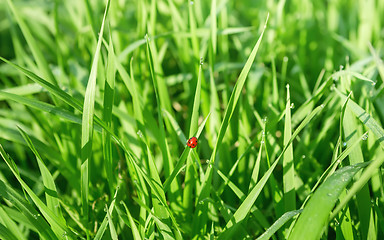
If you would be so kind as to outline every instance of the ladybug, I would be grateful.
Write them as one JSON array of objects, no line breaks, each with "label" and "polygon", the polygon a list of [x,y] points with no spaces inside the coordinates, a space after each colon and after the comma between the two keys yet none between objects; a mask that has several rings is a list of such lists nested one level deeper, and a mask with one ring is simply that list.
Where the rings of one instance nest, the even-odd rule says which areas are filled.
[{"label": "ladybug", "polygon": [[187,146],[191,148],[195,148],[197,145],[198,141],[196,137],[191,137],[187,142]]}]

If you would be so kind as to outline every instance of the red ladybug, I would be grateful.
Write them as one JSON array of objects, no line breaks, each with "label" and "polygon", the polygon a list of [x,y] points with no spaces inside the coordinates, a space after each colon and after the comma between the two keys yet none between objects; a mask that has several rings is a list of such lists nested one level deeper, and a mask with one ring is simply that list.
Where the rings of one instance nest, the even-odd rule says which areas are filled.
[{"label": "red ladybug", "polygon": [[197,145],[198,141],[196,137],[191,137],[187,142],[187,146],[191,148],[195,148]]}]

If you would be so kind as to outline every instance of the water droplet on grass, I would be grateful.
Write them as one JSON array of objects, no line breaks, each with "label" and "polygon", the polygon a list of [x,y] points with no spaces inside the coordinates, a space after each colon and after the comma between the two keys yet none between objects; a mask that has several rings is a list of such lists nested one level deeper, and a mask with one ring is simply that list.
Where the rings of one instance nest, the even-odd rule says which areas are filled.
[{"label": "water droplet on grass", "polygon": [[364,141],[368,139],[368,133],[365,133],[362,137],[363,142]]},{"label": "water droplet on grass", "polygon": [[266,116],[261,120],[265,123],[268,121],[266,120],[268,120]]}]

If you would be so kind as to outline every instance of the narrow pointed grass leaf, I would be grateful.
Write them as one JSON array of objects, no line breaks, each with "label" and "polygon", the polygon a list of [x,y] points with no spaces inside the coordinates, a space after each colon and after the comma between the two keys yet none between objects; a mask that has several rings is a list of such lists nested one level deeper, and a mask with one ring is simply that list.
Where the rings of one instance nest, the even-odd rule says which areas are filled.
[{"label": "narrow pointed grass leaf", "polygon": [[328,223],[330,213],[341,193],[352,179],[354,175],[367,165],[366,163],[343,167],[338,170],[323,183],[316,191],[309,201],[300,215],[288,239],[290,240],[307,239],[320,239],[323,229]]},{"label": "narrow pointed grass leaf", "polygon": [[[159,68],[158,63],[154,64],[154,60],[152,54],[151,44],[148,35],[146,35],[147,42],[146,47],[146,56],[155,94],[157,106],[158,126],[159,124],[158,135],[159,139],[158,140],[159,147],[160,147],[164,165],[164,171],[166,176],[170,176],[172,171],[173,171],[174,167],[165,133],[165,123],[162,116],[162,108],[167,109],[167,111],[171,113],[170,110],[171,109],[169,96],[168,91],[165,84],[164,79],[157,77],[158,72],[155,72],[155,69],[160,71]],[[171,199],[177,199],[176,193],[180,192],[179,191],[179,185],[175,182],[170,182],[170,186],[172,191],[168,194]],[[157,68],[154,67],[157,66]]]},{"label": "narrow pointed grass leaf", "polygon": [[[235,85],[233,90],[227,107],[225,111],[224,119],[223,120],[219,131],[217,140],[210,158],[210,163],[213,164],[215,160],[217,151],[221,144],[233,113],[236,107],[238,101],[246,79],[251,68],[253,62],[255,58],[260,45],[268,21],[269,15],[268,15],[265,22],[263,30],[243,68]],[[210,193],[210,186],[212,178],[212,167],[208,167],[207,172],[203,181],[202,185],[201,190],[198,195],[198,201],[199,203],[195,212],[193,227],[194,234],[198,234],[203,229],[202,227],[206,224],[207,204],[203,203],[200,203],[200,201],[208,197]],[[199,220],[196,218],[201,215],[203,218]]]},{"label": "narrow pointed grass leaf", "polygon": [[54,106],[50,104],[43,102],[30,98],[25,97],[10,93],[4,92],[0,90],[0,97],[3,97],[7,99],[7,100],[11,100],[22,104],[36,109],[56,115],[68,121],[73,122],[79,124],[81,124],[81,118],[78,116],[62,108]]},{"label": "narrow pointed grass leaf", "polygon": [[[11,217],[7,213],[1,205],[0,207],[0,220],[1,218],[3,222],[6,229],[6,231],[10,231],[11,234],[14,235],[15,238],[14,239],[22,240],[26,240],[26,237],[23,235],[15,221],[11,219]],[[0,196],[3,196],[2,192],[1,194],[0,192]],[[4,237],[3,237],[3,239],[8,239]]]},{"label": "narrow pointed grass leaf", "polygon": [[[334,210],[330,218],[333,219],[338,213],[349,201],[368,181],[371,177],[377,173],[377,169],[383,164],[384,158],[377,158],[365,169],[359,178],[352,186],[346,195]],[[347,105],[347,106],[362,123],[373,133],[381,147],[384,149],[384,129],[378,124],[374,118],[370,115],[362,108],[356,103],[353,100],[349,99]],[[334,89],[340,98],[344,101],[348,98],[337,89]]]},{"label": "narrow pointed grass leaf", "polygon": [[89,162],[92,156],[93,123],[94,115],[94,109],[96,89],[96,80],[98,67],[98,63],[100,54],[101,46],[103,38],[104,26],[109,7],[110,1],[108,1],[105,10],[102,22],[97,45],[93,58],[93,61],[87,86],[85,94],[82,121],[81,148],[81,197],[83,216],[87,224],[89,216],[88,204],[89,192]]},{"label": "narrow pointed grass leaf", "polygon": [[[44,162],[40,156],[28,135],[19,127],[18,126],[19,131],[34,154],[37,160],[38,164],[41,174],[43,182],[45,188],[45,192],[47,207],[54,212],[57,217],[62,223],[63,225],[67,224],[62,214],[58,198],[59,198],[54,180],[53,176],[52,176]],[[55,233],[59,229],[54,229]]]},{"label": "narrow pointed grass leaf", "polygon": [[[19,174],[15,171],[16,166],[14,162],[3,149],[2,145],[0,145],[0,154],[22,187],[35,204],[39,209],[42,214],[49,224],[54,227],[54,229],[60,232],[55,232],[56,236],[61,236],[64,234],[69,237],[74,239],[75,238],[73,234],[62,221],[52,210],[45,205],[33,191],[21,178]],[[47,228],[51,229],[50,227]]]},{"label": "narrow pointed grass leaf", "polygon": [[[159,228],[161,233],[164,237],[166,236],[175,235],[175,239],[181,239],[181,235],[180,230],[172,213],[169,208],[168,204],[166,203],[164,187],[162,189],[160,184],[158,186],[157,182],[152,179],[151,175],[145,172],[140,166],[129,154],[128,156],[129,163],[133,165],[140,175],[146,182],[150,186],[153,197],[156,197],[156,202],[158,203],[156,207],[161,207],[160,211],[163,216],[166,216],[165,220],[169,221],[170,219],[171,224],[165,224],[163,221],[164,219],[160,219],[156,222]],[[169,233],[169,225],[171,225],[172,223],[175,234],[171,231]]]},{"label": "narrow pointed grass leaf", "polygon": [[18,70],[33,81],[41,86],[64,102],[76,109],[82,111],[82,108],[81,103],[67,93],[62,90],[57,86],[56,86],[40,77],[34,73],[0,56],[0,59],[13,67]]},{"label": "narrow pointed grass leaf", "polygon": [[[293,147],[291,142],[288,146],[283,156],[283,176],[284,194],[283,198],[284,200],[285,212],[291,211],[296,209],[296,202],[295,183],[293,153]],[[289,85],[287,85],[287,99],[285,113],[284,141],[285,146],[291,137],[292,133],[291,118],[291,103],[290,98]]]},{"label": "narrow pointed grass leaf", "polygon": [[1,224],[1,221],[0,224],[0,237],[1,239],[14,240],[18,240],[18,239],[5,225]]},{"label": "narrow pointed grass leaf", "polygon": [[[307,196],[302,205],[300,209],[303,209],[306,204],[313,194],[318,188],[318,186],[319,186],[323,183],[335,172],[338,167],[346,158],[356,146],[360,144],[364,136],[366,136],[365,132],[361,137],[347,147],[343,152],[339,154],[323,173],[312,188],[309,195]],[[297,219],[296,219],[292,225],[291,226],[289,232],[291,232]],[[337,145],[336,148],[334,149],[337,149]]]},{"label": "narrow pointed grass leaf", "polygon": [[270,226],[263,234],[256,239],[257,240],[267,240],[271,238],[282,226],[293,218],[293,217],[302,212],[302,210],[294,210],[285,213]]},{"label": "narrow pointed grass leaf", "polygon": [[[13,203],[13,204],[27,220],[30,225],[34,227],[38,232],[42,238],[47,239],[59,239],[54,233],[47,222],[42,218],[40,216],[38,212],[34,207],[25,200],[25,198],[15,191],[12,187],[0,180],[0,196],[5,199]],[[0,151],[3,152],[2,145]]]},{"label": "narrow pointed grass leaf", "polygon": [[[186,147],[183,152],[178,161],[170,176],[168,177],[164,183],[164,192],[167,192],[169,189],[169,187],[172,182],[175,178],[181,171],[184,164],[190,151],[192,151],[192,149]],[[195,136],[198,138],[200,135],[205,126],[206,123],[210,115],[208,115],[200,125]],[[175,121],[170,121],[175,123],[171,126],[174,126],[176,129],[180,127],[178,127]],[[184,144],[186,139],[184,138],[185,140],[181,139],[181,140]],[[168,115],[166,116],[171,117],[170,115],[168,116]]]},{"label": "narrow pointed grass leaf", "polygon": [[[39,85],[35,83],[31,83],[33,84],[28,84],[16,87],[3,89],[0,91],[8,92],[6,93],[16,94],[20,96],[29,95],[36,94],[34,93],[39,93],[43,91],[43,88]],[[0,101],[2,100],[6,100],[7,98],[0,96]]]},{"label": "narrow pointed grass leaf", "polygon": [[107,214],[108,222],[110,230],[110,233],[113,240],[118,240],[118,238],[116,230],[114,226],[114,224],[112,218],[112,213],[107,207]]},{"label": "narrow pointed grass leaf", "polygon": [[[108,51],[107,68],[106,79],[104,89],[103,115],[103,120],[108,127],[112,130],[112,112],[114,101],[115,76],[116,71],[114,50],[112,40],[111,32],[109,32],[109,40]],[[115,178],[113,174],[113,158],[112,153],[111,134],[104,130],[103,131],[103,153],[105,164],[105,168],[110,191],[113,191],[114,187]]]},{"label": "narrow pointed grass leaf", "polygon": [[[112,221],[112,228],[114,229],[113,223],[111,217],[113,211],[115,207],[115,202],[116,198],[119,188],[116,188],[115,194],[111,203],[109,207],[107,206],[105,206],[106,214],[104,218],[102,223],[101,223],[100,227],[96,233],[94,240],[101,240],[105,232],[108,225],[109,223],[110,225]],[[115,240],[115,239],[112,232],[113,230],[115,234],[116,232],[116,231],[111,229],[111,234],[113,240]],[[111,228],[111,226],[109,227]]]},{"label": "narrow pointed grass leaf", "polygon": [[[368,239],[369,231],[370,227],[371,209],[369,188],[366,184],[356,195],[356,200],[357,210],[359,217],[360,221],[360,225],[359,227],[361,235],[363,239]],[[361,139],[358,135],[360,131],[359,131],[355,116],[352,112],[349,107],[347,107],[345,110],[344,116],[342,120],[343,122],[343,131],[345,142],[348,145]],[[357,145],[351,152],[349,155],[349,163],[352,165],[359,163],[364,162],[363,152],[361,146],[362,145]],[[358,180],[360,172],[355,175]],[[346,105],[348,106],[348,100]]]},{"label": "narrow pointed grass leaf", "polygon": [[250,192],[234,214],[230,221],[228,221],[223,232],[220,234],[218,239],[230,239],[233,235],[239,226],[245,219],[255,202],[266,183],[275,168],[290,144],[297,136],[305,126],[309,123],[311,119],[315,116],[322,110],[324,106],[319,106],[307,116],[297,128],[287,143],[278,157],[275,161],[260,180]]},{"label": "narrow pointed grass leaf", "polygon": [[[140,234],[140,233],[128,208],[124,202],[121,202],[121,203],[124,207],[127,216],[129,221],[129,225],[131,229],[134,240],[141,240],[143,238]],[[120,215],[121,218],[122,216],[122,214],[118,214]],[[119,209],[118,207],[117,209]]]},{"label": "narrow pointed grass leaf", "polygon": [[[188,155],[187,160],[187,164],[185,174],[184,186],[183,199],[183,204],[184,210],[186,214],[190,214],[192,210],[193,199],[192,192],[195,185],[194,177],[195,173],[195,169],[193,165],[193,160],[191,155]],[[189,131],[189,137],[194,137],[193,135],[197,130],[198,126],[199,110],[201,94],[200,95],[201,89],[202,62],[200,62],[196,89],[194,97],[193,108],[192,110],[191,123]],[[190,153],[195,151],[191,150]]]},{"label": "narrow pointed grass leaf", "polygon": [[16,8],[11,0],[7,0],[7,2],[11,10],[14,15],[17,22],[23,34],[25,39],[27,42],[36,62],[41,73],[49,82],[55,85],[57,84],[57,83],[50,69],[42,51],[41,52],[41,47],[38,45],[36,40],[33,36],[29,28],[21,17],[20,9]]}]

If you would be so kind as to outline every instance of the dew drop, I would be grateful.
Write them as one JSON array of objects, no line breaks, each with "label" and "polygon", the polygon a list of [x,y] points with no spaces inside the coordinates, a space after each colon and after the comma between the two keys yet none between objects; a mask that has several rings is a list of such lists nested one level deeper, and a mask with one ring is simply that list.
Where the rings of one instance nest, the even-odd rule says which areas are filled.
[{"label": "dew drop", "polygon": [[302,159],[305,159],[306,157],[306,155],[302,155]]},{"label": "dew drop", "polygon": [[295,107],[294,103],[291,103],[290,108],[291,109],[293,109]]},{"label": "dew drop", "polygon": [[365,133],[362,137],[363,142],[364,141],[368,139],[368,133]]},{"label": "dew drop", "polygon": [[262,139],[261,144],[264,144],[264,140],[263,141]]},{"label": "dew drop", "polygon": [[204,60],[202,56],[200,59],[200,65],[203,65],[204,64]]},{"label": "dew drop", "polygon": [[376,82],[372,82],[372,86],[375,86],[376,84]]},{"label": "dew drop", "polygon": [[322,109],[323,108],[326,106],[323,104],[320,105]]},{"label": "dew drop", "polygon": [[194,3],[194,1],[190,1],[190,5],[193,5]]},{"label": "dew drop", "polygon": [[339,66],[340,70],[344,69],[344,67],[345,66],[341,65]]},{"label": "dew drop", "polygon": [[141,139],[143,136],[143,135],[141,131],[142,130],[138,130],[137,134]]},{"label": "dew drop", "polygon": [[288,57],[286,56],[284,56],[283,59],[284,62],[287,62],[288,61]]},{"label": "dew drop", "polygon": [[345,142],[343,142],[342,146],[345,147],[347,146],[347,143]]},{"label": "dew drop", "polygon": [[267,117],[266,116],[261,120],[265,123],[267,122]]}]

